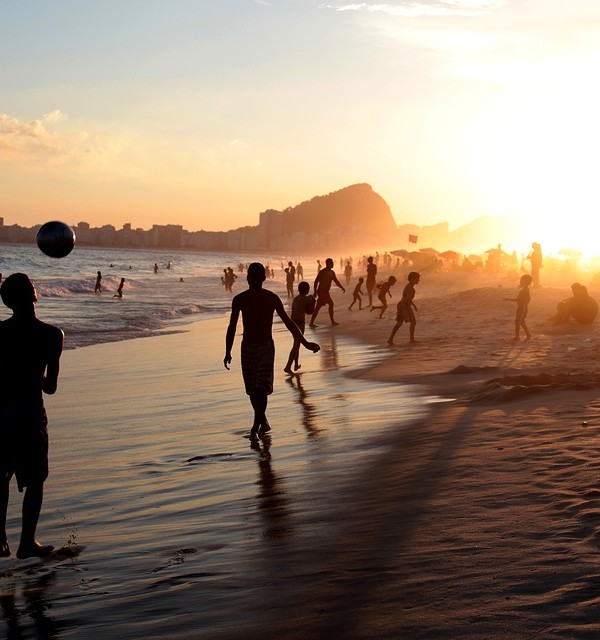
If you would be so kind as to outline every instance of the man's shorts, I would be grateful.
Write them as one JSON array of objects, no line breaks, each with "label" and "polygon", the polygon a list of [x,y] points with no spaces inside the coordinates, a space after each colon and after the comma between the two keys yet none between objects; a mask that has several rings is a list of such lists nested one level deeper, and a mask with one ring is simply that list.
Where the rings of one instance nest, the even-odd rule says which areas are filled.
[{"label": "man's shorts", "polygon": [[48,478],[48,449],[47,416],[43,406],[34,408],[21,406],[0,407],[0,475],[5,478],[10,478],[14,474],[17,479],[19,491],[31,484],[42,483]]},{"label": "man's shorts", "polygon": [[318,289],[317,294],[317,303],[321,306],[333,304],[333,299],[332,301],[331,295],[329,291],[319,291]]},{"label": "man's shorts", "polygon": [[401,321],[406,322],[416,322],[416,318],[411,304],[400,301],[397,306],[397,316],[396,321],[399,322]]},{"label": "man's shorts", "polygon": [[246,344],[242,340],[241,349],[241,355],[242,373],[247,395],[253,395],[258,392],[266,393],[268,396],[273,392],[274,364],[275,351],[274,342],[270,341],[262,345]]}]

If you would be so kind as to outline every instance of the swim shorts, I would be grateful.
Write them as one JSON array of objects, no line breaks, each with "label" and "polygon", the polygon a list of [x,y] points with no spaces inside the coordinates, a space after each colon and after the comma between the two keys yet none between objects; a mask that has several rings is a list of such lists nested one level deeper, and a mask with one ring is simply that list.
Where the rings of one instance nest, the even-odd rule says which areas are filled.
[{"label": "swim shorts", "polygon": [[47,416],[43,406],[34,408],[21,406],[6,406],[0,408],[0,476],[10,478],[14,474],[17,479],[19,491],[33,483],[42,483],[48,478],[48,449]]},{"label": "swim shorts", "polygon": [[242,372],[246,393],[252,395],[259,391],[263,392],[270,396],[273,390],[274,366],[275,349],[273,340],[261,345],[245,344],[242,340],[241,349],[241,356]]},{"label": "swim shorts", "polygon": [[413,308],[411,304],[406,302],[400,301],[397,306],[397,316],[396,321],[411,322],[416,322],[416,319]]}]

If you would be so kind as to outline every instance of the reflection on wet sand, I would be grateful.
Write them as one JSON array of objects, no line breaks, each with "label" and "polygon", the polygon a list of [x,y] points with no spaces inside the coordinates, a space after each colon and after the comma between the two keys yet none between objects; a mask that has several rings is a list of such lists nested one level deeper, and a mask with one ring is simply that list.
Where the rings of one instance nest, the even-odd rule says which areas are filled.
[{"label": "reflection on wet sand", "polygon": [[46,594],[47,590],[55,580],[55,572],[50,572],[37,577],[33,580],[24,584],[22,588],[22,596],[25,603],[19,606],[16,590],[16,583],[2,589],[0,596],[0,606],[2,610],[2,616],[6,626],[6,640],[13,640],[34,637],[38,640],[59,640],[61,636],[61,625],[48,613],[51,606]]},{"label": "reflection on wet sand", "polygon": [[315,424],[315,418],[317,414],[317,411],[315,406],[307,401],[310,394],[305,390],[301,380],[301,375],[297,374],[286,378],[286,382],[297,392],[297,402],[302,408],[302,423],[307,432],[307,435],[309,439],[318,437],[319,431]]},{"label": "reflection on wet sand", "polygon": [[263,536],[268,539],[285,537],[292,534],[293,530],[289,518],[283,484],[272,469],[270,448],[272,439],[268,436],[263,436],[261,441],[251,441],[251,448],[258,453],[258,468],[259,474],[257,482],[258,488],[257,500],[260,512],[263,517],[264,525]]}]

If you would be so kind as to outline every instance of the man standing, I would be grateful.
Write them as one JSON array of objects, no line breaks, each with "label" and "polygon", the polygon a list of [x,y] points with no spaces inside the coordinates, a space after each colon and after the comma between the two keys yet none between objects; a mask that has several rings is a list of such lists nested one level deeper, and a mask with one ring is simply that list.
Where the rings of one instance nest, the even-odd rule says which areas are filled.
[{"label": "man standing", "polygon": [[324,305],[328,305],[329,316],[333,327],[339,324],[334,320],[334,304],[330,294],[330,290],[332,282],[336,284],[344,293],[346,291],[338,280],[333,269],[334,264],[333,259],[329,258],[326,261],[326,266],[318,272],[314,282],[314,291],[317,298],[317,304],[311,318],[309,326],[316,327],[315,320],[320,310]]},{"label": "man standing", "polygon": [[9,482],[15,474],[20,492],[25,488],[22,512],[22,530],[17,555],[19,559],[48,556],[53,550],[53,546],[41,544],[34,539],[43,500],[43,487],[48,474],[48,448],[47,419],[43,401],[43,393],[54,394],[56,390],[64,336],[62,331],[37,319],[35,309],[37,298],[35,287],[25,273],[17,273],[8,277],[0,288],[0,295],[4,304],[13,311],[12,317],[0,323],[0,557],[8,557],[11,553],[6,534],[6,519],[9,495]]},{"label": "man standing", "polygon": [[238,320],[241,312],[243,324],[243,335],[241,349],[242,372],[246,391],[254,410],[254,420],[249,436],[254,440],[270,431],[271,427],[266,417],[268,397],[273,391],[273,380],[275,348],[272,336],[273,313],[276,312],[293,336],[306,348],[314,352],[320,351],[319,345],[307,341],[298,327],[287,314],[279,297],[271,291],[263,289],[262,285],[266,278],[266,272],[263,265],[255,262],[250,264],[247,271],[248,289],[233,298],[230,320],[226,335],[226,351],[223,365],[228,369],[232,360],[231,353]]}]

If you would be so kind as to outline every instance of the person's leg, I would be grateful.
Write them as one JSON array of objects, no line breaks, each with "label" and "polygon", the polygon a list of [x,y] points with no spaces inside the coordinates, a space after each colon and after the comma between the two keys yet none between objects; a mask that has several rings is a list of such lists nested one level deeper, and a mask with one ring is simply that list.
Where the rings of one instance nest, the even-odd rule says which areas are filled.
[{"label": "person's leg", "polygon": [[381,310],[379,318],[381,319],[383,316],[387,308],[387,301],[384,299],[382,302]]},{"label": "person's leg", "polygon": [[8,557],[11,553],[7,540],[6,527],[6,522],[9,494],[9,488],[10,478],[3,478],[0,482],[0,557]]},{"label": "person's leg", "polygon": [[416,320],[410,322],[409,333],[410,338],[410,342],[412,343],[416,342],[415,337]]},{"label": "person's leg", "polygon": [[251,437],[257,437],[261,425],[268,424],[266,417],[266,410],[268,402],[268,397],[265,392],[256,390],[256,392],[250,395],[250,399],[254,412],[254,421],[251,430]]},{"label": "person's leg", "polygon": [[403,320],[398,320],[400,321],[397,321],[393,328],[391,333],[390,336],[387,341],[390,345],[394,343],[394,338],[397,332],[402,325],[403,324]]},{"label": "person's leg", "polygon": [[333,301],[329,301],[328,304],[328,310],[331,323],[332,326],[336,326],[340,323],[337,323],[334,319],[334,305]]},{"label": "person's leg", "polygon": [[43,500],[43,482],[32,483],[26,488],[23,502],[22,515],[22,528],[20,544],[17,553],[17,557],[21,559],[32,557],[41,557],[49,555],[54,548],[52,545],[42,545],[35,540],[35,534]]},{"label": "person's leg", "polygon": [[309,326],[313,327],[317,325],[315,325],[315,320],[320,310],[324,303],[318,300],[317,301],[317,302],[313,313],[310,320]]}]

